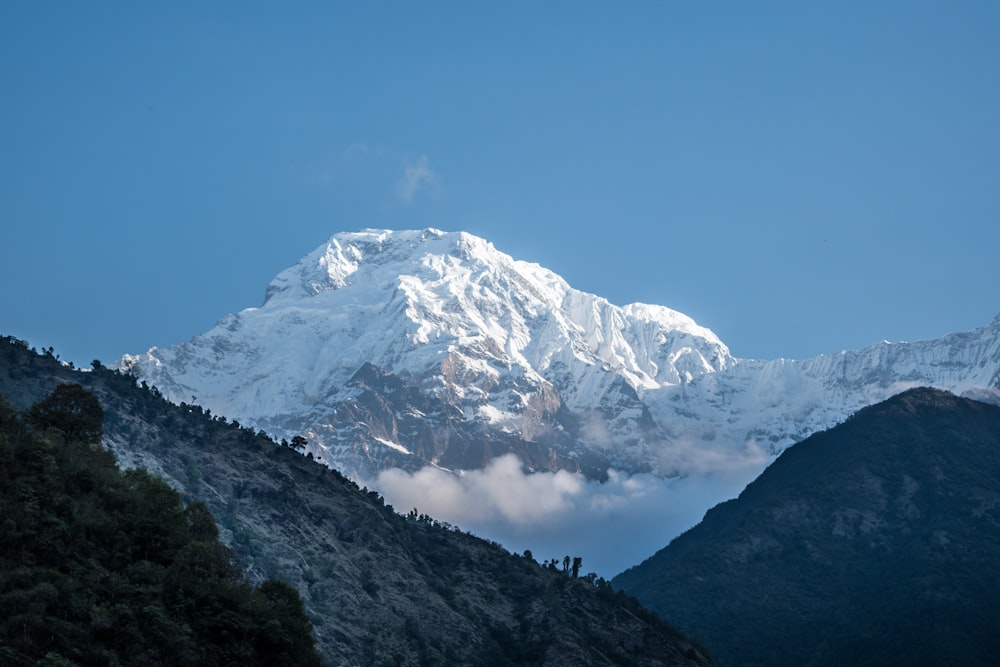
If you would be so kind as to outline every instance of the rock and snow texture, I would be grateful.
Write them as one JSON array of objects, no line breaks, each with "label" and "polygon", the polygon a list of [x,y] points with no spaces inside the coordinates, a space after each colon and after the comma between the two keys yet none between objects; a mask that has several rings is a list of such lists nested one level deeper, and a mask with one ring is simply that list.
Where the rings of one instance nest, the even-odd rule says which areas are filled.
[{"label": "rock and snow texture", "polygon": [[765,459],[812,432],[833,425],[857,409],[913,386],[928,385],[981,398],[1000,394],[1000,318],[975,331],[917,343],[885,343],[801,361],[736,360],[715,334],[682,314],[661,306],[638,304],[618,307],[599,297],[572,289],[561,277],[535,264],[517,261],[474,235],[428,231],[369,230],[336,235],[271,281],[262,306],[226,316],[213,329],[183,344],[123,357],[119,364],[178,402],[194,397],[205,408],[281,438],[304,433],[315,456],[350,473],[365,477],[391,465],[414,470],[428,464],[453,469],[481,468],[498,455],[515,451],[530,469],[575,469],[599,477],[608,467],[664,475],[707,472],[740,459]]}]

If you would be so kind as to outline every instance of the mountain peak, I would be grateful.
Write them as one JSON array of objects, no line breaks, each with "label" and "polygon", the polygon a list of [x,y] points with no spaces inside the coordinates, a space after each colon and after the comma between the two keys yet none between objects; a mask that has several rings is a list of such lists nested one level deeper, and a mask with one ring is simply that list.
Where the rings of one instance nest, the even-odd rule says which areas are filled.
[{"label": "mountain peak", "polygon": [[[387,460],[379,453],[414,453],[408,466],[442,465],[479,468],[504,451],[516,451],[534,466],[596,469],[651,470],[664,475],[695,472],[718,456],[756,466],[814,430],[830,427],[861,407],[913,386],[932,385],[962,393],[1000,386],[1000,331],[994,326],[925,343],[885,345],[797,362],[738,360],[712,331],[668,307],[648,304],[614,305],[602,297],[576,290],[557,274],[537,264],[514,259],[476,235],[430,229],[401,231],[377,229],[337,233],[271,280],[262,306],[226,316],[211,330],[182,344],[122,358],[121,364],[179,403],[194,395],[206,408],[283,438],[306,433],[316,454],[350,471],[374,474]],[[379,392],[402,387],[400,395],[383,396],[350,380],[366,364],[389,378]],[[436,415],[402,427],[413,414]]]},{"label": "mountain peak", "polygon": [[265,293],[265,305],[274,298],[297,300],[363,281],[369,283],[374,279],[390,280],[403,275],[435,275],[443,279],[458,267],[465,266],[474,271],[486,270],[490,273],[507,270],[545,284],[562,282],[560,278],[537,265],[518,261],[499,251],[486,240],[466,232],[447,232],[432,228],[421,230],[366,229],[359,232],[339,232],[273,279]]},{"label": "mountain peak", "polygon": [[447,233],[434,229],[419,231],[398,231],[383,229],[368,229],[358,232],[344,232],[338,233],[306,255],[290,268],[278,274],[268,287],[265,296],[265,304],[277,295],[296,299],[315,295],[327,290],[343,288],[363,262],[385,262],[387,258],[399,256],[401,250],[411,251],[429,239],[438,240],[446,237]]},{"label": "mountain peak", "polygon": [[[225,317],[215,328],[181,345],[124,358],[122,364],[156,384],[167,395],[183,401],[194,394],[214,412],[243,419],[280,436],[293,435],[315,427],[314,419],[333,413],[359,390],[348,381],[365,364],[408,379],[406,383],[435,401],[442,397],[467,420],[521,434],[531,442],[549,432],[570,451],[581,450],[568,434],[580,431],[579,417],[553,424],[554,415],[592,411],[595,397],[607,406],[587,420],[603,422],[586,432],[622,431],[622,438],[642,449],[642,430],[649,422],[638,393],[717,372],[733,364],[729,350],[711,331],[668,307],[641,304],[619,307],[598,296],[572,289],[561,277],[538,264],[516,260],[474,234],[429,229],[401,231],[374,229],[336,234],[270,281],[263,305]],[[402,446],[389,431],[379,440]]]},{"label": "mountain peak", "polygon": [[882,419],[893,415],[900,416],[921,414],[930,411],[952,411],[972,405],[978,405],[985,402],[975,395],[969,396],[959,396],[949,391],[930,387],[916,387],[899,393],[880,403],[863,408],[854,416],[853,420],[864,419]]}]

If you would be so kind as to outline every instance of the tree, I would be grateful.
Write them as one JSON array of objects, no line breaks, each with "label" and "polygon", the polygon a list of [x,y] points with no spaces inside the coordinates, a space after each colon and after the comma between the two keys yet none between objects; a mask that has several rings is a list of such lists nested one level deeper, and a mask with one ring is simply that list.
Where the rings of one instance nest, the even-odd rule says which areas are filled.
[{"label": "tree", "polygon": [[218,528],[203,502],[184,505],[178,492],[143,469],[118,470],[110,450],[80,443],[100,439],[101,410],[95,398],[76,385],[63,385],[21,417],[0,396],[0,665],[179,665],[320,666],[310,625],[296,590],[286,585],[267,581],[256,591],[246,581],[232,551],[218,540]]},{"label": "tree", "polygon": [[56,428],[61,430],[65,439],[70,442],[99,443],[102,436],[103,410],[97,399],[79,384],[67,383],[58,386],[52,393],[31,408],[28,413],[29,422],[37,429]]},{"label": "tree", "polygon": [[301,667],[320,664],[310,623],[306,615],[299,595],[295,589],[283,582],[268,580],[261,585],[258,591],[257,615],[259,628],[256,639],[257,656],[261,663],[277,667]]},{"label": "tree", "polygon": [[579,574],[580,569],[582,565],[582,557],[577,556],[573,558],[571,569],[572,571],[572,577],[577,578]]}]

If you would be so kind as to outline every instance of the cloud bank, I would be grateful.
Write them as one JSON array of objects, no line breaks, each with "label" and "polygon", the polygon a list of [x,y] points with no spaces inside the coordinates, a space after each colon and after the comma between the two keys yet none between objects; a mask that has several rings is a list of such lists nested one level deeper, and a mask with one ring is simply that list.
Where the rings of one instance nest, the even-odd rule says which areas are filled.
[{"label": "cloud bank", "polygon": [[697,523],[709,508],[736,495],[765,467],[766,459],[748,456],[720,471],[695,473],[682,478],[664,479],[646,474],[629,475],[611,469],[605,482],[590,481],[580,474],[563,471],[552,473],[526,473],[516,455],[510,454],[494,459],[485,469],[454,474],[430,466],[412,474],[398,469],[385,470],[367,486],[377,489],[401,513],[413,509],[498,542],[516,554],[529,548],[538,561],[570,555],[583,557],[583,571],[609,578],[652,555],[680,533]]}]

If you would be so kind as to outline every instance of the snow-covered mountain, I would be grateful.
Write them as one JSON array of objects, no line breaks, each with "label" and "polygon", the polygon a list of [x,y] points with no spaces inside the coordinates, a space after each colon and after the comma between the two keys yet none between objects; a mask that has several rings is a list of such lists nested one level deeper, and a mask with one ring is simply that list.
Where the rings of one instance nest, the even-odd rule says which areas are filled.
[{"label": "snow-covered mountain", "polygon": [[717,336],[685,315],[661,306],[634,304],[622,307],[570,287],[562,278],[540,266],[515,260],[474,235],[428,231],[371,230],[336,235],[271,281],[262,306],[226,316],[213,329],[182,344],[123,357],[119,365],[152,384],[177,403],[192,399],[214,412],[284,438],[304,433],[315,457],[362,478],[390,465],[414,470],[429,464],[451,469],[479,469],[500,453],[516,452],[531,470],[572,469],[600,478],[609,467],[668,475],[712,470],[740,459],[765,459],[816,430],[832,425],[856,410],[912,386],[927,385],[980,397],[1000,396],[1000,316],[985,328],[921,343],[884,343],[801,361],[736,359]]}]

